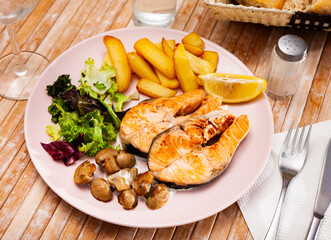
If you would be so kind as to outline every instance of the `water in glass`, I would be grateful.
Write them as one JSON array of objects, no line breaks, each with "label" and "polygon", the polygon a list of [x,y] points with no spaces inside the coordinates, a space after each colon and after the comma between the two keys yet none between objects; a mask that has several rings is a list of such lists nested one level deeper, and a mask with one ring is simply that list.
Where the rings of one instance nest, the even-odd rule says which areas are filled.
[{"label": "water in glass", "polygon": [[133,18],[135,25],[140,26],[147,26],[166,27],[170,27],[172,24],[174,19],[176,8],[176,0],[133,0],[132,3]]}]

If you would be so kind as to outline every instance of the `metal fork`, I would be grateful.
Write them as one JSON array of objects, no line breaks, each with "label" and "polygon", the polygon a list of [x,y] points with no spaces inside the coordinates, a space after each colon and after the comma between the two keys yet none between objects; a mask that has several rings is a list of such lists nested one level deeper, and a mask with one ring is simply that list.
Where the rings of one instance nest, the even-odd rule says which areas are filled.
[{"label": "metal fork", "polygon": [[[290,144],[291,133],[293,128],[294,122],[293,121],[289,130],[282,146],[279,158],[279,167],[283,180],[283,184],[281,193],[275,213],[271,224],[266,235],[265,240],[276,239],[280,220],[282,207],[284,202],[287,189],[290,183],[301,170],[304,164],[307,155],[310,135],[312,126],[310,125],[307,135],[304,141],[304,135],[306,126],[304,123],[298,142],[297,139],[299,133],[300,121],[294,135],[292,142]],[[303,140],[304,144],[302,146]]]}]

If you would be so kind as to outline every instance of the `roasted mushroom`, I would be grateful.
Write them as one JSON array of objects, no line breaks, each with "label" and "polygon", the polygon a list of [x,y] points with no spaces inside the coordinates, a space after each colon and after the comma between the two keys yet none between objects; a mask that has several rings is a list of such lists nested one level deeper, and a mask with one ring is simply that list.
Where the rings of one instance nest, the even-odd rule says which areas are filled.
[{"label": "roasted mushroom", "polygon": [[91,184],[90,190],[93,196],[98,200],[106,202],[112,200],[113,195],[109,184],[105,179],[101,178],[96,178],[98,179],[93,180]]},{"label": "roasted mushroom", "polygon": [[151,185],[154,179],[154,178],[153,174],[149,171],[147,171],[147,172],[139,174],[135,179],[132,185],[133,190],[140,196],[142,196],[146,194],[150,191]]},{"label": "roasted mushroom", "polygon": [[170,196],[170,192],[168,188],[163,184],[157,184],[153,189],[149,195],[147,199],[146,204],[149,208],[154,209],[158,209],[165,205],[168,200],[169,200]]},{"label": "roasted mushroom", "polygon": [[[126,180],[127,178],[131,186],[133,183],[135,178],[137,177],[138,173],[138,169],[136,168],[133,168],[129,169],[125,169],[129,171],[129,175],[128,177],[126,173]],[[123,171],[125,170],[124,168]]]},{"label": "roasted mushroom", "polygon": [[96,156],[95,159],[96,159],[96,163],[101,166],[106,170],[107,174],[112,174],[119,171],[121,168],[118,164],[116,160],[116,158],[119,153],[117,150],[110,148],[100,151]]},{"label": "roasted mushroom", "polygon": [[132,209],[136,207],[138,202],[138,198],[136,194],[132,189],[129,189],[124,191],[119,195],[118,196],[118,202],[122,205],[124,209],[128,210]]},{"label": "roasted mushroom", "polygon": [[116,181],[115,185],[117,190],[121,192],[122,191],[127,190],[131,188],[129,181],[127,180],[123,177],[118,177],[116,180]]},{"label": "roasted mushroom", "polygon": [[121,150],[117,156],[116,158],[118,165],[122,168],[131,168],[135,166],[136,162],[136,160],[134,156],[133,155],[122,150]]},{"label": "roasted mushroom", "polygon": [[126,168],[128,169],[123,169],[116,173],[109,176],[108,177],[107,179],[110,184],[112,188],[119,190],[117,191],[122,191],[128,189],[130,189],[131,185],[136,177],[138,173],[138,172],[137,168],[130,168],[132,169]]},{"label": "roasted mushroom", "polygon": [[76,168],[74,175],[74,182],[77,184],[89,184],[93,179],[94,173],[96,169],[96,168],[95,164],[91,163],[90,162],[86,160]]}]

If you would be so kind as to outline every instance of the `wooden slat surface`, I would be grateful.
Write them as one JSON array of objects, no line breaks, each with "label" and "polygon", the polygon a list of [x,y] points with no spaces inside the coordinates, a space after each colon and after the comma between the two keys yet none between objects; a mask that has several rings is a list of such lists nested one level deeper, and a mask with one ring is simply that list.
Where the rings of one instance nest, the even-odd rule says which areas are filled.
[{"label": "wooden slat surface", "polygon": [[[102,221],[87,215],[74,208],[57,196],[44,182],[32,164],[25,144],[23,128],[23,120],[26,101],[12,101],[0,98],[0,238],[6,239],[139,239],[143,240],[148,239],[180,240],[185,239],[253,239],[237,204],[233,204],[221,212],[205,219],[182,226],[157,229],[139,229],[120,226]],[[278,101],[268,98],[273,112],[275,132],[286,130],[292,121],[301,119],[308,124],[331,119],[330,107],[331,103],[331,37],[325,32],[316,32],[225,21],[215,19],[202,0],[178,0],[176,17],[172,28],[189,32],[194,31],[203,37],[209,39],[232,53],[245,63],[254,74],[260,77],[265,77],[272,48],[280,36],[286,33],[295,33],[305,39],[309,47],[307,62],[299,87],[299,93],[284,101]],[[52,61],[67,49],[90,36],[110,30],[134,26],[131,17],[131,0],[41,0],[34,11],[26,18],[15,23],[20,47],[27,50],[40,52]],[[0,52],[1,56],[12,52],[5,26],[0,24]]]}]

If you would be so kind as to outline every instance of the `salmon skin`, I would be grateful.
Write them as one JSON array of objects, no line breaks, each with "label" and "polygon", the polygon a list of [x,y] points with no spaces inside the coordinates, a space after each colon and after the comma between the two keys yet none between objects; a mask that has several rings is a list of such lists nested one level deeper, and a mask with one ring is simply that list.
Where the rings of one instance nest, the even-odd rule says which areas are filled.
[{"label": "salmon skin", "polygon": [[127,151],[140,156],[146,157],[151,144],[154,137],[165,130],[183,122],[190,118],[189,114],[195,111],[205,99],[205,95],[203,90],[199,89],[169,98],[160,98],[143,102],[131,108],[125,115],[122,120],[120,128],[120,137],[122,144]]},{"label": "salmon skin", "polygon": [[[249,121],[247,115],[242,115],[237,118],[226,110],[219,109],[205,115],[192,118],[157,135],[154,139],[149,150],[148,157],[148,166],[155,178],[173,188],[189,188],[210,182],[222,173],[228,166],[238,146],[248,133],[249,129]],[[208,145],[208,141],[216,135],[221,135],[215,143]]]}]

